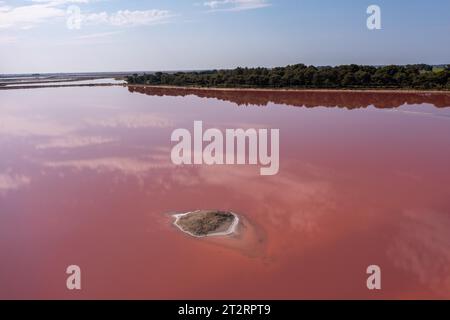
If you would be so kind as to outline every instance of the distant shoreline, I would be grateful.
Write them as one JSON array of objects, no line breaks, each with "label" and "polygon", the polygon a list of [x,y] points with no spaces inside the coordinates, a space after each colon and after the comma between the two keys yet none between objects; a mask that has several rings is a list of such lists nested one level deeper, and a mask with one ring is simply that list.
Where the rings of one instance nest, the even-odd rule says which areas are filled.
[{"label": "distant shoreline", "polygon": [[115,86],[145,88],[181,90],[206,91],[235,92],[239,91],[246,92],[298,92],[306,93],[308,92],[321,93],[319,92],[328,93],[389,93],[434,94],[441,94],[450,95],[450,90],[434,90],[412,89],[378,89],[374,88],[362,89],[334,89],[312,88],[253,88],[231,87],[212,87],[190,86],[151,85],[139,84],[77,84],[55,85],[44,85],[36,84],[38,85],[16,86],[0,86],[0,90],[30,89],[53,88],[87,87],[106,87]]},{"label": "distant shoreline", "polygon": [[5,90],[26,89],[32,89],[53,88],[61,88],[80,87],[102,87],[117,86],[121,86],[125,87],[128,85],[124,84],[76,84],[56,85],[44,85],[36,84],[38,85],[17,86],[0,86],[0,90]]},{"label": "distant shoreline", "polygon": [[131,87],[165,89],[199,90],[212,91],[226,91],[269,92],[308,92],[341,93],[345,92],[354,93],[415,93],[438,94],[450,94],[450,90],[430,90],[408,89],[377,89],[373,88],[363,89],[334,89],[312,88],[260,88],[224,87],[212,87],[190,86],[181,86],[159,85],[131,84],[127,84],[124,86]]},{"label": "distant shoreline", "polygon": [[355,65],[357,64],[319,67],[300,63],[281,67],[268,68],[260,67],[256,68],[240,67],[234,69],[212,70],[200,72],[182,72],[170,73],[158,72],[151,74],[134,74],[126,77],[126,83],[131,84],[137,84],[163,86],[201,87],[224,88],[238,88],[243,89],[262,88],[286,90],[307,90],[311,89],[324,90],[338,90],[342,89],[355,90],[408,90],[431,91],[450,90],[450,65],[436,66],[423,64],[405,65],[390,65],[378,67],[369,65]]}]

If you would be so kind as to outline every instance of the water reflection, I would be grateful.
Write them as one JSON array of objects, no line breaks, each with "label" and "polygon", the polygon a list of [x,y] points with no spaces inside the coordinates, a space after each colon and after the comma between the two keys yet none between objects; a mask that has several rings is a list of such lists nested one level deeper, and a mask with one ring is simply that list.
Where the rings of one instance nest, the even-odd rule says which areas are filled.
[{"label": "water reflection", "polygon": [[396,108],[406,104],[410,105],[417,104],[431,104],[438,108],[450,107],[450,93],[411,93],[397,92],[393,93],[385,92],[363,92],[341,91],[337,92],[321,91],[273,91],[237,90],[218,90],[179,88],[163,88],[139,86],[129,86],[128,91],[155,96],[164,96],[185,97],[190,95],[194,95],[201,98],[211,98],[234,103],[240,106],[254,105],[261,106],[266,106],[271,103],[310,108],[321,106],[326,107],[334,107],[352,109],[366,108],[372,105],[379,109]]},{"label": "water reflection", "polygon": [[0,195],[4,194],[9,191],[12,191],[17,190],[26,186],[30,184],[31,180],[29,177],[20,174],[4,173],[0,173]]},{"label": "water reflection", "polygon": [[437,291],[442,295],[446,295],[450,290],[450,216],[448,212],[440,211],[434,211],[426,210],[408,210],[404,212],[403,221],[398,232],[387,252],[394,262],[396,266],[412,274],[420,283]]}]

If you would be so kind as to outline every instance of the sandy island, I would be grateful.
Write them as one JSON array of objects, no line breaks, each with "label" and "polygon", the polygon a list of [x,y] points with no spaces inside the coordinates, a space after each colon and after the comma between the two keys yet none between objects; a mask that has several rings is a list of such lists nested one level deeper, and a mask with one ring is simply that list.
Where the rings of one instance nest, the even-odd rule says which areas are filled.
[{"label": "sandy island", "polygon": [[170,218],[172,227],[178,231],[181,231],[186,237],[190,237],[194,241],[200,241],[206,245],[212,245],[235,251],[252,258],[264,258],[266,255],[267,236],[265,230],[253,221],[250,221],[245,215],[237,214],[231,211],[211,210],[197,210],[186,212],[170,212],[167,217]]},{"label": "sandy island", "polygon": [[234,213],[226,211],[200,210],[196,211],[172,215],[175,219],[174,225],[184,232],[194,237],[203,237],[226,236],[234,234],[239,224],[239,217]]}]

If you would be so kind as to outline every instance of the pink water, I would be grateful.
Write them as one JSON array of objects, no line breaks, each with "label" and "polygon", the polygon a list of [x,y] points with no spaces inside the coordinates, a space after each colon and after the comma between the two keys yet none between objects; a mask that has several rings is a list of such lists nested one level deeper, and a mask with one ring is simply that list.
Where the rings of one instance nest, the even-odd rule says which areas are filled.
[{"label": "pink water", "polygon": [[[0,298],[72,299],[77,298],[210,299],[214,298],[249,299],[356,298],[369,299],[450,298],[450,104],[448,95],[325,93],[282,93],[149,90],[140,89],[133,93],[122,87],[106,88],[63,88],[2,91],[0,99]],[[173,167],[170,157],[170,134],[176,128],[192,128],[194,120],[202,120],[205,127],[226,128],[280,128],[280,173],[275,176],[262,177],[256,166],[213,166]],[[195,209],[223,209],[243,214],[253,229],[238,241],[232,239],[200,240],[185,235],[172,226],[169,213],[189,211]],[[66,289],[66,267],[75,264],[82,269],[82,291],[73,292]],[[382,269],[382,291],[368,291],[366,268],[374,263]]]}]

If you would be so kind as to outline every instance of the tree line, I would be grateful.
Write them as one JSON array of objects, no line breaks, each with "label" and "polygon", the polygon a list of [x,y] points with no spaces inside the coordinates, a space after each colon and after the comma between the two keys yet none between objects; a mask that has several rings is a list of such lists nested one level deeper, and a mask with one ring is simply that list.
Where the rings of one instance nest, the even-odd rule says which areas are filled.
[{"label": "tree line", "polygon": [[298,64],[284,67],[270,68],[238,68],[231,70],[219,70],[184,72],[159,72],[147,74],[134,74],[127,77],[127,83],[133,84],[212,87],[227,88],[231,87],[246,88],[322,88],[326,89],[353,88],[382,88],[405,89],[450,89],[450,65],[441,66],[439,67],[422,64],[399,66],[400,65],[378,66],[343,65],[334,67],[328,66],[320,67]]}]

